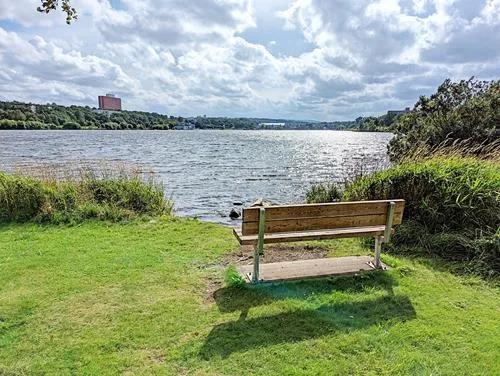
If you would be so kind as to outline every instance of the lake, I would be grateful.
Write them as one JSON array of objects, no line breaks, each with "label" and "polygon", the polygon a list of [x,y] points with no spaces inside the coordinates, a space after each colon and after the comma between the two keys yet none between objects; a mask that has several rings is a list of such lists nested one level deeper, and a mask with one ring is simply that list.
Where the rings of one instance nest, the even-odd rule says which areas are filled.
[{"label": "lake", "polygon": [[45,163],[98,163],[102,160],[137,165],[153,169],[165,184],[167,196],[175,201],[176,215],[195,216],[201,219],[222,223],[231,223],[228,215],[236,201],[248,205],[260,197],[274,203],[291,203],[304,202],[306,189],[312,184],[343,179],[358,170],[369,171],[385,168],[388,164],[386,153],[387,144],[393,135],[389,133],[367,133],[343,131],[276,131],[270,130],[254,131],[232,130],[154,131],[120,131],[0,131],[0,168],[9,170],[14,166]]}]

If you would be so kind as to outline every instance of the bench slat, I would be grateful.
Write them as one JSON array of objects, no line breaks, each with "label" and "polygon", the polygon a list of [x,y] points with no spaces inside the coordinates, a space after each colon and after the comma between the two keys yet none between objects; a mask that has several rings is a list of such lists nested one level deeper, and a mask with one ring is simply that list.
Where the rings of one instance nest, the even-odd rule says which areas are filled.
[{"label": "bench slat", "polygon": [[[270,233],[293,232],[311,230],[328,230],[340,228],[380,226],[386,224],[389,202],[393,201],[396,203],[393,224],[401,224],[404,207],[404,200],[381,200],[379,201],[348,202],[321,204],[289,205],[285,206],[271,206],[265,208],[266,217],[265,226],[265,232]],[[243,210],[242,235],[254,235],[258,233],[258,221],[253,220],[258,218],[258,212],[259,208],[248,208]]]},{"label": "bench slat", "polygon": [[[303,231],[280,233],[275,233],[265,234],[264,239],[264,244],[287,242],[292,242],[312,240],[317,240],[338,238],[361,237],[367,237],[382,236],[385,230],[385,226],[370,226],[368,227],[362,227],[340,228],[331,230],[311,231]],[[233,229],[234,234],[241,245],[254,245],[259,237],[256,235],[242,235],[242,232],[238,229]]]},{"label": "bench slat", "polygon": [[[387,218],[387,214],[381,214],[377,215],[353,216],[309,218],[288,219],[276,221],[265,221],[265,233],[272,233],[291,232],[313,230],[331,229],[344,228],[359,227],[378,226],[385,225]],[[259,224],[255,222],[242,223],[242,233],[245,235],[253,235],[258,233]]]},{"label": "bench slat", "polygon": [[[404,200],[400,199],[394,200],[355,201],[330,203],[312,204],[280,205],[266,207],[266,221],[270,221],[295,218],[324,217],[359,215],[368,215],[387,214],[388,203],[392,201],[396,203],[396,207],[395,212],[402,214],[404,207]],[[252,207],[243,209],[243,222],[258,222],[259,214],[259,207]],[[393,222],[398,225],[401,222]]]}]

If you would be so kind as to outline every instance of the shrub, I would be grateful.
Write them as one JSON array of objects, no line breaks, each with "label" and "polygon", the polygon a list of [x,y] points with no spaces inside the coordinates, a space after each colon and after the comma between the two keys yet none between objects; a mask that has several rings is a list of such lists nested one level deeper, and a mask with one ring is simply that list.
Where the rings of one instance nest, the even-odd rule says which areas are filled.
[{"label": "shrub", "polygon": [[344,193],[344,200],[364,200],[404,198],[406,202],[403,224],[392,239],[395,246],[411,246],[407,251],[421,251],[442,257],[449,260],[465,262],[466,269],[490,275],[500,272],[498,261],[499,253],[499,243],[498,226],[500,222],[500,166],[497,162],[480,160],[469,158],[436,158],[416,163],[405,163],[361,179],[348,186]]},{"label": "shrub", "polygon": [[12,221],[21,222],[29,220],[35,217],[39,213],[46,202],[45,196],[48,196],[48,191],[41,182],[0,173],[0,222],[5,222]]},{"label": "shrub", "polygon": [[165,202],[163,190],[148,186],[149,189],[145,189],[145,183],[139,179],[121,180],[106,180],[90,179],[84,182],[84,188],[91,192],[93,200],[98,204],[114,204],[122,208],[141,214],[161,214],[164,208]]},{"label": "shrub", "polygon": [[[470,272],[486,275],[497,275],[500,271],[500,233],[498,229],[500,222],[500,164],[495,161],[480,160],[476,158],[453,158],[438,157],[431,159],[404,163],[368,176],[361,177],[347,184],[342,197],[343,201],[401,198],[406,200],[403,224],[399,226],[393,238],[392,251],[414,254],[434,255],[452,261],[459,262],[462,268]],[[325,202],[336,201],[337,197],[332,198],[328,193],[329,186],[320,187],[314,186],[307,193],[308,202]]]},{"label": "shrub", "polygon": [[344,200],[364,200],[398,198],[406,199],[405,218],[413,220],[422,224],[431,232],[446,230],[478,229],[490,232],[495,231],[500,219],[500,168],[497,163],[472,159],[445,159],[439,158],[417,163],[405,163],[361,179],[348,186],[344,194]]},{"label": "shrub", "polygon": [[306,192],[306,199],[308,203],[312,203],[331,202],[340,201],[343,195],[342,188],[338,183],[328,183],[324,184],[316,184],[310,187]]},{"label": "shrub", "polygon": [[123,170],[117,174],[100,174],[93,170],[82,170],[76,175],[67,174],[64,178],[44,177],[29,177],[18,174],[12,174],[0,173],[0,222],[23,222],[32,220],[40,222],[60,223],[95,219],[118,220],[141,215],[159,216],[171,214],[172,204],[165,198],[162,185],[158,183],[153,179],[148,180],[141,178],[137,172]]},{"label": "shrub", "polygon": [[116,122],[109,121],[104,124],[104,128],[112,130],[121,129],[122,129],[121,125],[120,124]]},{"label": "shrub", "polygon": [[0,121],[0,129],[17,129],[17,124],[18,122],[16,120],[2,119]]}]

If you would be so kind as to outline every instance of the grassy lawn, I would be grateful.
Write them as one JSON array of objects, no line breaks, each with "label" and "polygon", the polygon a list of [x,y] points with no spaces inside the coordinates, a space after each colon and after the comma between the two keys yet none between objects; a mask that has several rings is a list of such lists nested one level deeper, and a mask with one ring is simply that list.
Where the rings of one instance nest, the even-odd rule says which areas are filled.
[{"label": "grassy lawn", "polygon": [[[394,267],[391,271],[361,276],[256,286],[241,290],[215,286],[223,280],[224,268],[220,266],[223,255],[238,247],[229,229],[197,221],[176,219],[169,221],[137,222],[118,224],[92,222],[73,227],[14,225],[0,227],[0,375],[23,374],[86,374],[91,375],[124,374],[269,375],[284,374],[343,375],[347,374],[484,375],[498,374],[500,358],[500,290],[479,280],[455,276],[427,262],[390,257],[383,260]],[[334,255],[368,253],[357,240],[325,242]]]}]

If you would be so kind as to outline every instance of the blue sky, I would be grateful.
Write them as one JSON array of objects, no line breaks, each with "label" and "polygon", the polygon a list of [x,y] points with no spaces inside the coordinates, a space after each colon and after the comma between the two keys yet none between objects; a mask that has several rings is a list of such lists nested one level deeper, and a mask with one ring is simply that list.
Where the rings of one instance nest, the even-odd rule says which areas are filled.
[{"label": "blue sky", "polygon": [[125,109],[151,111],[186,116],[196,115],[266,117],[325,120],[341,120],[376,114],[413,105],[421,94],[430,94],[446,78],[457,80],[475,76],[481,79],[499,79],[500,69],[500,0],[191,0],[73,0],[73,4],[79,11],[80,19],[68,27],[61,12],[45,15],[36,12],[37,0],[17,0],[0,2],[0,99],[97,106],[97,95],[111,91],[122,97]]}]

